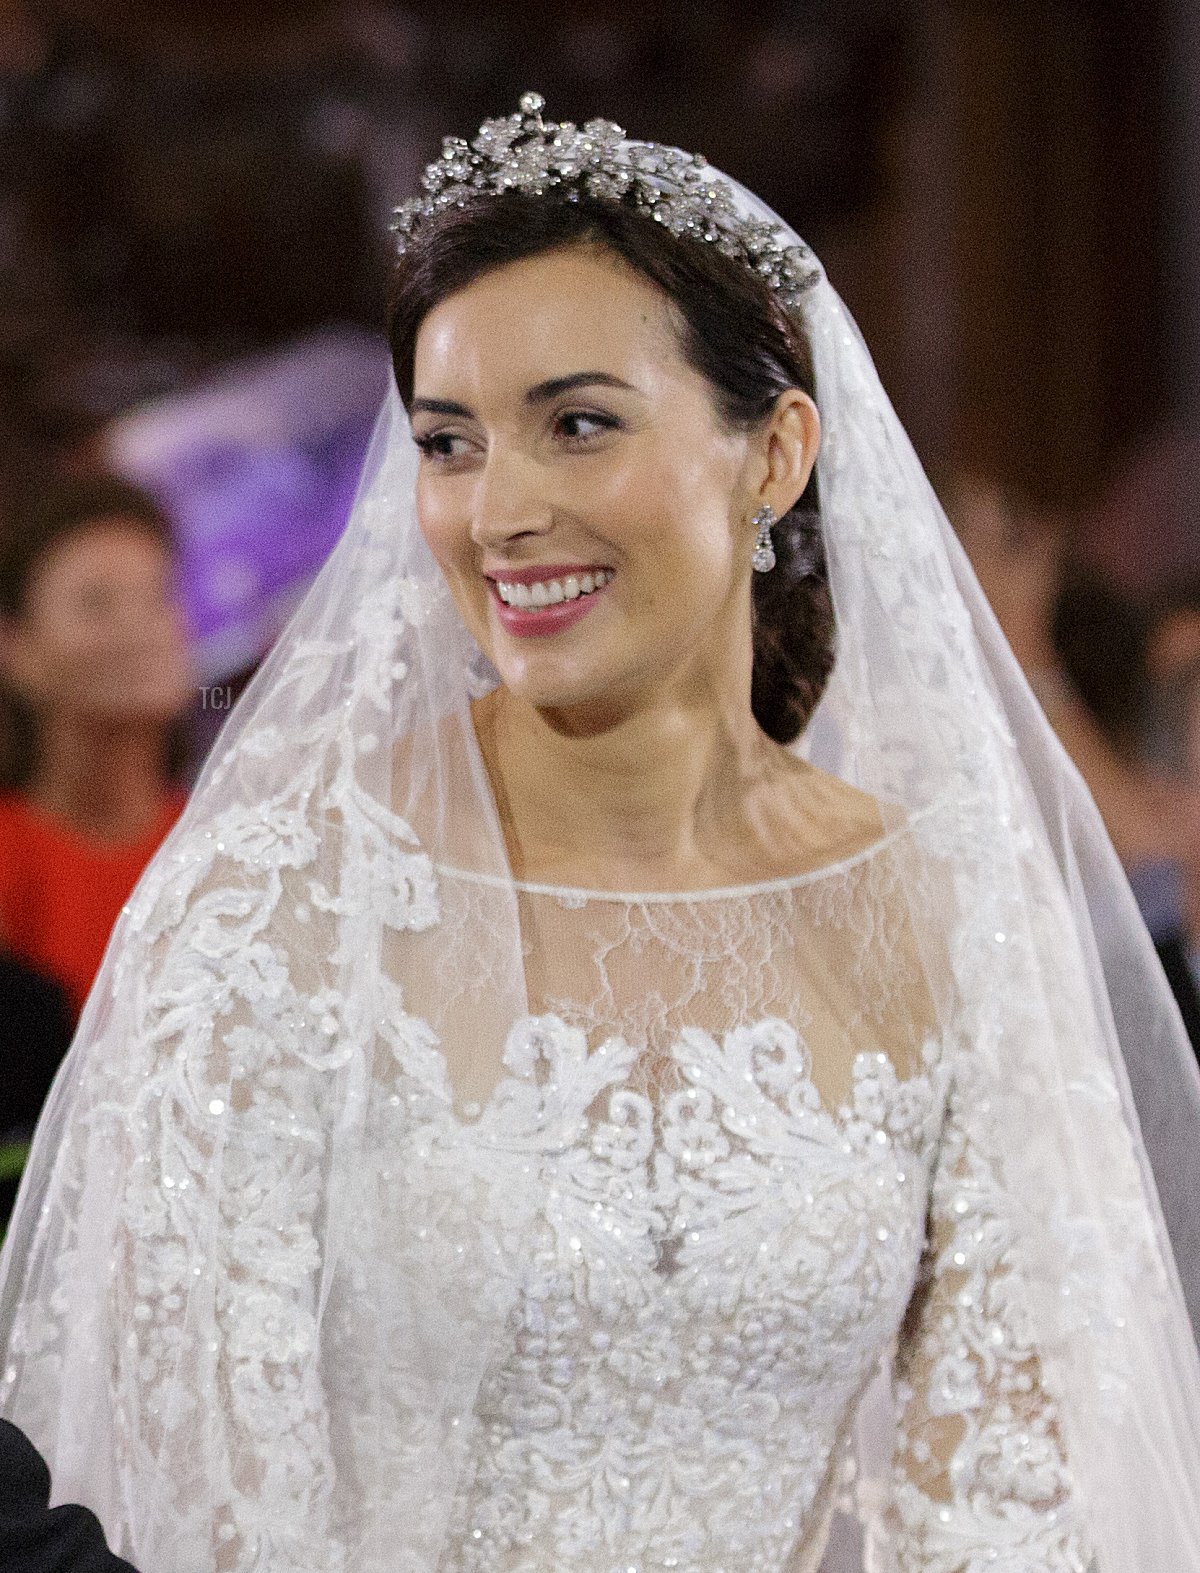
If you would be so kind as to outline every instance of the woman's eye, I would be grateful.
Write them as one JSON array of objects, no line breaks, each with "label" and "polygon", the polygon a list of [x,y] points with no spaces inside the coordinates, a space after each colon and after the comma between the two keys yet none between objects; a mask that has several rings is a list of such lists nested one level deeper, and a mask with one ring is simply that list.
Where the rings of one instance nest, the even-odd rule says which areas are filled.
[{"label": "woman's eye", "polygon": [[462,457],[464,448],[453,446],[457,443],[465,444],[466,440],[458,434],[447,431],[443,431],[414,436],[414,440],[422,455],[429,458],[446,460]]},{"label": "woman's eye", "polygon": [[568,439],[575,441],[586,441],[608,431],[618,429],[622,423],[615,417],[594,412],[576,411],[568,411],[559,416],[558,424]]}]

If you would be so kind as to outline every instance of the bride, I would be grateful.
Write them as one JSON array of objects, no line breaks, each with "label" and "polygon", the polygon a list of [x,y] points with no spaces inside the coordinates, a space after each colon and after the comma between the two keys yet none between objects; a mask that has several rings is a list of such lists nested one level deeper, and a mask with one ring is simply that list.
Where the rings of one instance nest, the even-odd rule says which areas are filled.
[{"label": "bride", "polygon": [[400,208],[390,338],[396,376],[347,531],[296,618],[235,712],[184,816],[127,906],[41,1125],[2,1265],[2,1408],[47,1454],[59,1496],[94,1508],[118,1551],[154,1573],[560,1573],[782,1573],[816,1569],[839,1518],[861,1520],[867,1568],[902,1573],[1200,1573],[1200,1368],[1125,1079],[1123,1052],[1155,1055],[1200,1130],[1200,1086],[1180,1023],[1096,814],[1018,675],[843,308],[809,250],[750,195],[691,155],[628,140],[617,126],[549,123],[532,93],[515,114],[447,144],[420,197]]}]

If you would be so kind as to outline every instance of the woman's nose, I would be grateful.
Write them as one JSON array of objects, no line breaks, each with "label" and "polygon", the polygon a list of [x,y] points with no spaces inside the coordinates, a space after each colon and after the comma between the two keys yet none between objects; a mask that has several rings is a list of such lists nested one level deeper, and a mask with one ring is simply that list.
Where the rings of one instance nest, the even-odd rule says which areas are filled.
[{"label": "woman's nose", "polygon": [[493,449],[480,473],[473,497],[471,537],[481,547],[497,546],[527,535],[537,536],[547,533],[553,521],[553,509],[537,473],[537,466],[523,456]]}]

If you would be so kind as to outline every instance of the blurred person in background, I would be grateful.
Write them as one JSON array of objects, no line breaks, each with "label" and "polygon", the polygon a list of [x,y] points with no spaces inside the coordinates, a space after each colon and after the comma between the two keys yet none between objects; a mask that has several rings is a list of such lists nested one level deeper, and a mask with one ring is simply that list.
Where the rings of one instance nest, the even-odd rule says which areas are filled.
[{"label": "blurred person in background", "polygon": [[1190,580],[1160,599],[1151,618],[1148,636],[1147,663],[1156,698],[1148,739],[1150,755],[1166,773],[1200,785],[1200,579]]},{"label": "blurred person in background", "polygon": [[963,475],[947,489],[948,508],[990,604],[1041,705],[1089,787],[1127,873],[1194,1041],[1200,1050],[1200,1000],[1185,957],[1189,946],[1185,885],[1200,839],[1200,780],[1152,768],[1144,747],[1156,689],[1149,666],[1152,617],[1097,571],[1074,563],[1066,522],[1033,515],[991,480]]},{"label": "blurred person in background", "polygon": [[1108,736],[1075,688],[1055,646],[1055,612],[1065,572],[1068,530],[1064,520],[1035,514],[990,477],[967,474],[956,477],[945,490],[946,506],[990,605],[1037,698],[1091,790],[1126,870],[1160,846],[1159,806],[1146,775]]},{"label": "blurred person in background", "polygon": [[113,923],[148,861],[182,808],[184,795],[176,780],[183,753],[176,723],[193,689],[187,652],[173,590],[173,553],[169,525],[147,495],[116,480],[97,478],[54,482],[16,512],[0,553],[0,714],[6,743],[0,792],[0,1004],[0,1228],[9,1213],[30,1135],[102,957]]},{"label": "blurred person in background", "polygon": [[1153,678],[1165,686],[1180,677],[1191,673],[1200,662],[1200,577],[1186,580],[1166,595],[1159,597],[1149,637],[1148,661]]},{"label": "blurred person in background", "polygon": [[[992,481],[963,476],[945,489],[949,511],[989,602],[1042,707],[1096,801],[1118,852],[1194,1049],[1200,1054],[1200,988],[1193,963],[1197,932],[1196,872],[1200,841],[1200,773],[1172,767],[1166,751],[1149,743],[1161,708],[1166,654],[1181,662],[1190,649],[1181,631],[1186,623],[1186,602],[1177,611],[1142,607],[1097,567],[1086,567],[1075,557],[1067,522],[1035,515]],[[1125,1055],[1131,1091],[1182,1278],[1194,1305],[1200,1305],[1200,1158],[1192,1129],[1171,1095],[1154,1036],[1128,1024],[1140,1052]],[[1120,1017],[1124,1001],[1114,995],[1114,1008]]]},{"label": "blurred person in background", "polygon": [[[1161,598],[1151,615],[1147,641],[1147,664],[1154,702],[1144,736],[1148,759],[1161,773],[1200,794],[1200,579],[1190,579]],[[1189,945],[1189,965],[1200,988],[1200,833],[1195,834],[1183,853],[1183,906]]]},{"label": "blurred person in background", "polygon": [[61,481],[46,488],[19,514],[0,552],[0,691],[7,713],[10,747],[0,804],[0,932],[11,950],[64,985],[76,1014],[81,1010],[116,917],[143,868],[184,805],[176,777],[181,763],[176,725],[192,697],[193,681],[174,585],[172,540],[168,523],[147,495],[117,480],[101,478]]},{"label": "blurred person in background", "polygon": [[1172,759],[1162,745],[1167,711],[1176,707],[1169,687],[1155,678],[1149,663],[1157,610],[1134,600],[1099,569],[1069,559],[1063,567],[1052,613],[1052,642],[1066,685],[1101,735],[1147,819],[1147,829],[1125,861],[1130,881],[1195,1045],[1200,1053],[1200,996],[1191,957],[1195,946],[1194,899],[1195,871],[1200,842],[1200,775],[1186,769],[1186,746],[1180,726],[1179,759]]}]

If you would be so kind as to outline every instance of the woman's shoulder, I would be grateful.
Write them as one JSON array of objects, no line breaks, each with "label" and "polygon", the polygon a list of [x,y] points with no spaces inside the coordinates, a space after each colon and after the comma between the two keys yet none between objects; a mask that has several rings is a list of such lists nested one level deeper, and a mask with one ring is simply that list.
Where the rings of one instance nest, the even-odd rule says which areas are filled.
[{"label": "woman's shoulder", "polygon": [[873,795],[789,753],[780,761],[777,783],[763,817],[770,844],[778,849],[777,856],[798,872],[844,862],[883,844],[906,819],[901,809],[890,811]]}]

